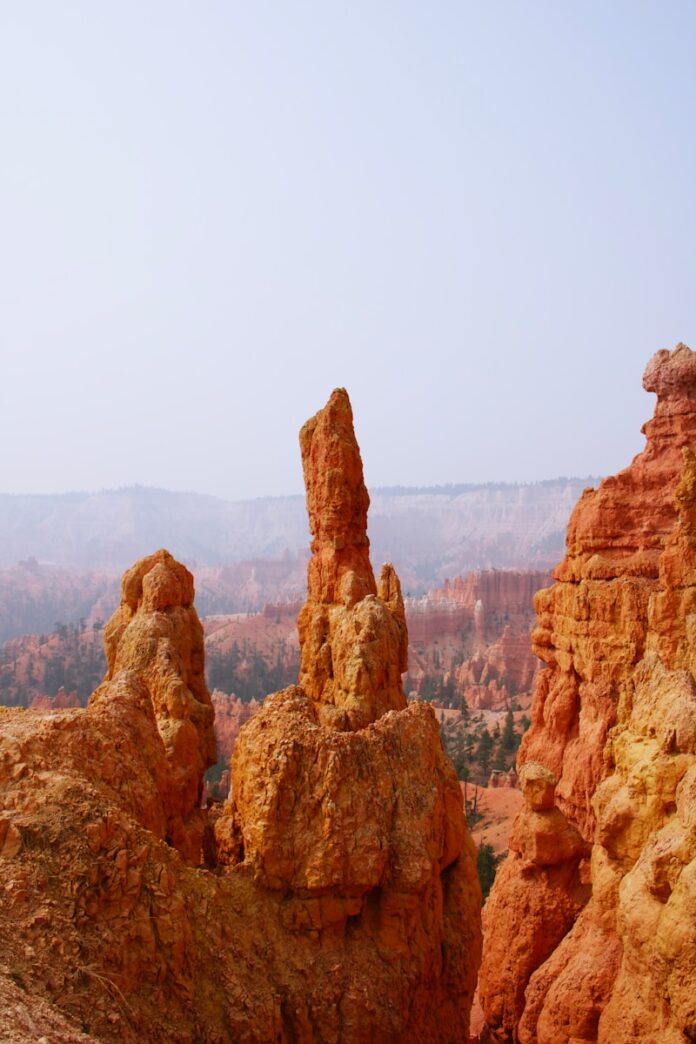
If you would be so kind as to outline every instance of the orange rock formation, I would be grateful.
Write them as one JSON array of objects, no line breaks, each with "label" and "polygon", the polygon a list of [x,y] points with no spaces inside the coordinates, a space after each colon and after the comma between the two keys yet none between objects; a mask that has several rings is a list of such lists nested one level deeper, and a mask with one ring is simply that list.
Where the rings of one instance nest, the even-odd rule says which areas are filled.
[{"label": "orange rock formation", "polygon": [[405,706],[399,683],[407,643],[398,580],[389,566],[376,586],[369,565],[365,527],[366,500],[347,396],[340,391],[302,433],[309,502],[315,539],[308,603],[301,616],[303,684],[273,695],[241,732],[234,760],[234,795],[214,824],[199,807],[203,771],[214,759],[212,708],[203,680],[203,648],[190,574],[163,550],[139,563],[123,577],[121,605],[106,629],[108,673],[86,708],[44,711],[0,708],[0,995],[14,1006],[0,1012],[0,1035],[11,1041],[36,1040],[39,1031],[54,1039],[141,1042],[438,1041],[465,1040],[480,951],[480,898],[473,845],[465,828],[460,787],[442,749],[434,711],[425,705]]},{"label": "orange rock formation", "polygon": [[696,355],[681,344],[672,352],[658,351],[645,370],[644,387],[658,396],[654,418],[644,428],[648,444],[627,469],[582,496],[569,523],[566,557],[556,571],[557,584],[536,596],[538,624],[533,636],[535,652],[548,666],[539,674],[532,710],[532,724],[518,756],[525,802],[510,839],[512,853],[499,874],[485,910],[486,949],[478,988],[492,1039],[547,1044],[576,1041],[678,1042],[696,1037],[696,673],[693,626],[696,599]]},{"label": "orange rock formation", "polygon": [[[296,1039],[374,1039],[465,1040],[480,950],[477,905],[480,901],[473,845],[464,824],[460,786],[441,746],[434,710],[420,703],[407,707],[400,681],[406,666],[407,635],[399,583],[392,566],[384,566],[377,586],[369,560],[366,521],[368,501],[347,393],[338,389],[321,412],[303,427],[300,438],[313,542],[308,572],[308,599],[298,618],[301,648],[300,684],[270,697],[239,735],[232,766],[232,797],[216,827],[220,860],[251,876],[261,900],[274,903],[283,896],[282,920],[295,936],[295,959],[306,965],[313,988],[293,994],[287,1017]],[[321,999],[328,983],[343,998],[339,1009]],[[327,961],[333,966],[328,978],[321,969]]]},{"label": "orange rock formation", "polygon": [[361,458],[353,430],[352,410],[346,391],[335,390],[325,408],[305,424],[299,435],[312,540],[312,556],[308,568],[308,598],[298,617],[301,657],[299,684],[317,704],[322,722],[346,729],[369,724],[389,709],[402,710],[406,705],[400,676],[406,671],[408,640],[400,584],[392,565],[383,566],[378,587],[370,564],[367,531],[368,492],[364,484]]},{"label": "orange rock formation", "polygon": [[201,802],[203,773],[217,760],[213,723],[214,714],[204,675],[203,630],[193,605],[194,591],[192,574],[164,549],[139,562],[124,574],[121,586],[121,603],[106,627],[104,637],[107,665],[106,681],[93,693],[90,703],[109,697],[109,682],[125,672],[135,675],[146,685],[164,745],[170,783],[164,796],[167,815],[167,836],[192,862],[198,862],[203,828],[199,808]]}]

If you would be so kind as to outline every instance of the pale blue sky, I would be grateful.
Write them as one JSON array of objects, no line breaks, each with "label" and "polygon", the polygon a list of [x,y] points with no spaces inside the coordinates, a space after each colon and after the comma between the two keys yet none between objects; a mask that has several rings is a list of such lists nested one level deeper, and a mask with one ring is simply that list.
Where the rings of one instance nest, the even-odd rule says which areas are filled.
[{"label": "pale blue sky", "polygon": [[696,348],[696,70],[696,4],[669,2],[314,3],[42,2],[0,0],[0,386],[1,490],[21,492],[111,487],[135,482],[239,497],[301,490],[297,429],[338,384],[350,391],[369,483],[385,485],[538,478],[615,471],[642,447],[639,425],[652,413],[652,398],[641,391],[641,373],[652,352],[684,340]]}]

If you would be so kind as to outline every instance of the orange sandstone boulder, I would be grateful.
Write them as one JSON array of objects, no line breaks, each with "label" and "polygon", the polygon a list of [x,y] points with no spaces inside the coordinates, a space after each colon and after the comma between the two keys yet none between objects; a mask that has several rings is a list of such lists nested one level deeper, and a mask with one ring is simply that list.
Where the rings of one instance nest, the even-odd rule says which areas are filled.
[{"label": "orange sandstone boulder", "polygon": [[[547,666],[538,679],[532,709],[532,724],[518,756],[526,803],[513,829],[512,853],[495,882],[485,913],[486,948],[479,989],[491,1039],[543,1044],[600,1041],[676,1042],[696,1037],[696,815],[696,697],[693,623],[696,597],[696,355],[681,344],[672,352],[658,352],[645,370],[644,387],[658,396],[654,419],[645,425],[646,447],[629,468],[583,495],[569,522],[566,558],[556,571],[557,585],[537,595],[534,649]],[[539,765],[558,780],[552,809]]]}]

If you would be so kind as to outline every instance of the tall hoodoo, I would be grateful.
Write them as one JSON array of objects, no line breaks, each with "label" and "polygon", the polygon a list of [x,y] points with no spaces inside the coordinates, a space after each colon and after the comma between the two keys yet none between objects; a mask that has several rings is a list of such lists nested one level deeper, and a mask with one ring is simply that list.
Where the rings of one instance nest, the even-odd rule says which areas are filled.
[{"label": "tall hoodoo", "polygon": [[108,685],[124,671],[135,677],[147,688],[165,749],[168,772],[163,798],[167,815],[169,840],[193,862],[199,862],[203,824],[199,813],[204,772],[216,761],[213,708],[205,682],[203,629],[193,604],[194,587],[192,574],[166,550],[160,550],[138,562],[123,575],[121,587],[121,603],[104,630],[107,672],[104,682],[91,698],[91,703],[108,697]]},{"label": "tall hoodoo", "polygon": [[377,586],[370,561],[367,531],[368,493],[364,483],[361,457],[354,431],[350,401],[345,389],[334,390],[326,406],[301,428],[300,442],[312,541],[312,556],[308,568],[308,597],[298,619],[301,648],[300,686],[319,705],[321,721],[340,729],[365,726],[386,711],[403,709],[406,704],[400,677],[407,668],[407,632],[399,580],[392,566],[384,566]]},{"label": "tall hoodoo", "polygon": [[[475,851],[464,822],[461,791],[452,767],[443,752],[433,708],[420,704],[406,705],[400,678],[406,667],[407,633],[399,581],[392,566],[385,566],[376,586],[369,559],[366,529],[368,501],[347,393],[338,389],[324,409],[305,425],[300,436],[313,541],[307,602],[298,619],[301,648],[300,684],[268,698],[259,713],[241,730],[232,763],[232,796],[216,829],[221,861],[252,877],[260,898],[273,905],[282,899],[281,918],[294,937],[294,958],[303,962],[305,979],[301,987],[288,976],[287,1026],[292,1039],[360,1041],[370,1039],[465,1040],[480,950],[480,894],[475,866]],[[306,981],[322,985],[308,991]]]},{"label": "tall hoodoo", "polygon": [[[646,368],[643,387],[659,396],[653,419],[644,426],[648,444],[627,469],[585,493],[569,520],[566,557],[554,573],[558,583],[536,596],[537,627],[533,635],[534,652],[548,665],[539,675],[532,710],[532,725],[519,753],[522,776],[548,781],[546,811],[534,807],[536,789],[525,786],[526,805],[513,830],[511,854],[500,873],[485,909],[486,949],[479,989],[493,1039],[545,1044],[569,1041],[682,1041],[696,1035],[696,801],[696,656],[694,651],[696,600],[696,354],[680,343],[674,351],[658,351]],[[555,808],[548,807],[548,794],[555,790]]]}]

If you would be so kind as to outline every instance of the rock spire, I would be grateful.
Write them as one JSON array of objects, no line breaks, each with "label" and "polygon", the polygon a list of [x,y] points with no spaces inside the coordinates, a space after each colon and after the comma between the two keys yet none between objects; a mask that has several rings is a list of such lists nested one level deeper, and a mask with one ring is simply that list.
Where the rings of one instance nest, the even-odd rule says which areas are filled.
[{"label": "rock spire", "polygon": [[354,431],[350,401],[345,389],[334,390],[326,406],[302,427],[300,441],[313,551],[308,567],[308,597],[298,619],[301,653],[300,684],[307,695],[318,703],[321,721],[337,728],[361,727],[375,720],[388,710],[401,710],[406,704],[400,677],[407,668],[407,630],[399,580],[391,564],[383,566],[378,586],[370,563],[367,530],[368,493],[364,483],[361,457]]},{"label": "rock spire", "polygon": [[[368,501],[347,393],[339,388],[325,407],[303,427],[300,438],[313,543],[308,572],[308,599],[298,618],[301,653],[300,684],[270,697],[240,733],[232,763],[232,796],[216,829],[221,862],[251,876],[261,895],[283,898],[283,918],[303,955],[309,980],[322,984],[321,991],[293,993],[288,1017],[293,1039],[362,1041],[368,1039],[465,1040],[480,950],[479,919],[480,893],[475,866],[475,852],[463,818],[461,788],[441,746],[438,723],[431,706],[405,703],[400,676],[406,665],[407,634],[399,582],[392,566],[385,566],[376,586],[369,559],[366,529]],[[334,991],[344,998],[337,1009],[329,997]],[[324,964],[332,965],[328,990]]]},{"label": "rock spire", "polygon": [[217,761],[213,726],[214,714],[204,675],[203,629],[193,604],[194,587],[192,574],[166,550],[160,550],[134,564],[122,577],[120,605],[106,626],[104,638],[107,661],[107,673],[104,683],[92,696],[91,703],[108,697],[109,684],[125,672],[146,686],[166,753],[168,780],[163,798],[168,818],[167,837],[194,862],[199,862],[203,824],[199,812],[205,771]]}]

